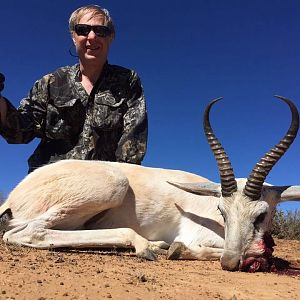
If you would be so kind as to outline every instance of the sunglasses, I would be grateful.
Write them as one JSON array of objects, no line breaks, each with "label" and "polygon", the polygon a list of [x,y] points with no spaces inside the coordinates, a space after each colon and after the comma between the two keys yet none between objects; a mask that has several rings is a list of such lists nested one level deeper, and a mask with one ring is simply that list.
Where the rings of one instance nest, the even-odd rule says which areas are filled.
[{"label": "sunglasses", "polygon": [[110,35],[111,35],[112,32],[111,29],[106,26],[100,25],[94,25],[80,24],[76,24],[74,28],[75,31],[78,36],[88,36],[91,30],[99,37],[106,37]]}]

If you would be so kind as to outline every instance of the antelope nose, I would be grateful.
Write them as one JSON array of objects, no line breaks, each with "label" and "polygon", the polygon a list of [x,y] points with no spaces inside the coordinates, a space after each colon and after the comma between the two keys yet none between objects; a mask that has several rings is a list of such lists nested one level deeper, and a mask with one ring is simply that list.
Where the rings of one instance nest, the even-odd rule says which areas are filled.
[{"label": "antelope nose", "polygon": [[222,257],[221,258],[221,266],[223,270],[231,271],[235,271],[239,270],[240,259],[238,255],[235,253],[224,253]]}]

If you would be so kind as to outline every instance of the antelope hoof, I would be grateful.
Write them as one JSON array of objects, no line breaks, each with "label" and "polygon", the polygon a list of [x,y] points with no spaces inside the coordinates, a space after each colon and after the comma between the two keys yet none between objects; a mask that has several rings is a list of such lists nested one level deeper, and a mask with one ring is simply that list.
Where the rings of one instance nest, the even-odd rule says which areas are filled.
[{"label": "antelope hoof", "polygon": [[167,253],[167,249],[169,249],[170,245],[167,243],[163,241],[154,241],[156,242],[151,242],[150,244],[150,248],[155,254],[160,255],[166,255]]},{"label": "antelope hoof", "polygon": [[155,254],[153,250],[146,248],[148,249],[146,249],[141,252],[136,254],[136,256],[147,260],[153,261],[157,260],[157,255]]},{"label": "antelope hoof", "polygon": [[180,259],[182,258],[182,254],[186,252],[187,250],[187,248],[183,243],[179,242],[176,242],[172,243],[168,251],[167,255],[167,259],[172,260]]}]

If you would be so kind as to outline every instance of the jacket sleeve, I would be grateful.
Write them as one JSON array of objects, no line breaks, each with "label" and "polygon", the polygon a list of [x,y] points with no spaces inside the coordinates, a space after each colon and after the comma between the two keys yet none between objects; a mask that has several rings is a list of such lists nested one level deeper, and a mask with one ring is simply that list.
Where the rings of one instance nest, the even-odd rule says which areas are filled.
[{"label": "jacket sleeve", "polygon": [[133,72],[130,82],[131,95],[127,102],[127,110],[124,115],[123,119],[124,125],[123,123],[124,130],[122,135],[118,144],[118,148],[116,154],[117,161],[137,164],[141,164],[146,152],[147,146],[148,124],[146,107],[144,95],[140,80],[137,74]]},{"label": "jacket sleeve", "polygon": [[46,108],[48,100],[48,83],[52,76],[46,75],[40,80],[36,82],[26,98],[22,100],[18,109],[16,109],[6,98],[7,108],[6,123],[0,127],[0,134],[5,138],[8,143],[15,144],[28,143],[36,137],[42,137],[44,130],[46,118]]}]

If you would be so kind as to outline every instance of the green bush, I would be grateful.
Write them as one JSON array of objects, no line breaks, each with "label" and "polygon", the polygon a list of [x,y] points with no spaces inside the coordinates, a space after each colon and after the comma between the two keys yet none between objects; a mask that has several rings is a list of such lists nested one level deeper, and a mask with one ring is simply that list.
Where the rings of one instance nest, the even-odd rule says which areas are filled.
[{"label": "green bush", "polygon": [[281,239],[300,240],[300,213],[297,209],[293,211],[289,211],[285,212],[281,210],[277,210],[272,221],[272,225],[271,232],[273,236]]}]

